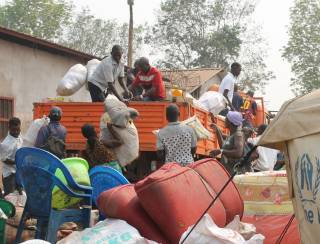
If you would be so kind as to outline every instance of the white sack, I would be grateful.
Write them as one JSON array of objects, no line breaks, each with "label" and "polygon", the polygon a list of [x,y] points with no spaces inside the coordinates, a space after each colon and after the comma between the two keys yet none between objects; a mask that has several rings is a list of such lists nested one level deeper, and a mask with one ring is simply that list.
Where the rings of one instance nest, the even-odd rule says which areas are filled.
[{"label": "white sack", "polygon": [[48,117],[44,116],[43,118],[34,120],[30,125],[26,133],[23,137],[23,146],[26,147],[32,147],[34,146],[40,129],[44,126],[49,124],[50,120]]},{"label": "white sack", "polygon": [[87,70],[87,81],[90,81],[91,78],[98,65],[102,62],[96,59],[93,59],[89,61],[88,62],[86,66]]},{"label": "white sack", "polygon": [[196,104],[202,108],[215,115],[219,114],[222,110],[226,108],[227,102],[226,104],[226,100],[222,94],[214,91],[207,91],[201,96]]},{"label": "white sack", "polygon": [[128,224],[126,221],[114,219],[107,219],[100,222],[92,228],[87,228],[80,232],[76,231],[71,234],[67,237],[58,242],[57,244],[76,244],[74,243],[81,244],[88,243],[92,244],[105,243],[115,243],[138,244],[156,244],[156,242],[150,241],[142,237],[136,229]]},{"label": "white sack", "polygon": [[[133,122],[131,121],[130,120],[125,128],[121,128],[114,126],[113,127],[113,128],[123,141],[125,143],[120,146],[113,149],[119,162],[121,166],[125,166],[129,164],[139,157],[139,139],[138,132]],[[107,140],[111,138],[112,138],[112,136],[109,131],[108,127],[107,129],[107,124],[110,119],[108,113],[104,113],[106,114],[103,114],[100,121],[101,137],[102,140]]]},{"label": "white sack", "polygon": [[206,129],[202,124],[199,119],[195,116],[193,116],[188,119],[181,122],[181,123],[189,126],[193,128],[196,134],[198,140],[205,139],[210,139],[212,136],[211,132]]},{"label": "white sack", "polygon": [[104,102],[105,110],[105,111],[109,116],[113,124],[119,127],[123,128],[127,127],[130,121],[136,118],[139,114],[137,110],[132,108],[127,107],[127,105],[117,99],[109,98],[111,99],[106,99],[105,104]]},{"label": "white sack", "polygon": [[[232,229],[226,228],[221,228],[216,225],[210,216],[210,215],[206,214],[184,243],[187,244],[245,244],[262,244],[265,238],[263,235],[259,234],[254,235],[251,239],[247,241],[243,238],[241,234],[236,231]],[[181,243],[189,232],[191,230],[192,226],[181,236],[180,243]]]},{"label": "white sack", "polygon": [[87,68],[81,64],[77,64],[73,66],[72,66],[64,76],[59,83],[56,91],[58,95],[63,96],[70,96],[77,92],[86,82],[87,76]]}]

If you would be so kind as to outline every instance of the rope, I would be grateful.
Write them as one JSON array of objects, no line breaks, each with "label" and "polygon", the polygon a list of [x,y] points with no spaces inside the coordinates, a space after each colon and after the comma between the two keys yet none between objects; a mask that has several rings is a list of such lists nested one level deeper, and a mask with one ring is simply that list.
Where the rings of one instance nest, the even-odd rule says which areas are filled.
[{"label": "rope", "polygon": [[291,218],[290,219],[282,232],[277,241],[276,244],[280,244],[282,241],[284,237],[289,229],[290,225],[291,225],[293,220],[294,220],[295,214],[292,214]]}]

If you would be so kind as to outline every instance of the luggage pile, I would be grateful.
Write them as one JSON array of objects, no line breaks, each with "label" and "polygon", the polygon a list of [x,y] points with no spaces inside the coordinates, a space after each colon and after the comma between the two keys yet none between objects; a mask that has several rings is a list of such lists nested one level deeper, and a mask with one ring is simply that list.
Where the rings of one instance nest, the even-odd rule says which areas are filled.
[{"label": "luggage pile", "polygon": [[[101,213],[108,218],[114,218],[124,220],[138,230],[143,237],[161,243],[178,243],[182,235],[189,227],[195,223],[230,176],[220,164],[220,163],[213,159],[205,159],[192,164],[188,167],[182,167],[175,163],[166,164],[161,168],[134,185],[128,185],[117,187],[102,193],[97,200],[97,204]],[[240,195],[235,185],[231,182],[226,189],[208,212],[209,216],[211,217],[218,227],[224,227],[233,220],[236,215],[242,217],[244,206]]]}]

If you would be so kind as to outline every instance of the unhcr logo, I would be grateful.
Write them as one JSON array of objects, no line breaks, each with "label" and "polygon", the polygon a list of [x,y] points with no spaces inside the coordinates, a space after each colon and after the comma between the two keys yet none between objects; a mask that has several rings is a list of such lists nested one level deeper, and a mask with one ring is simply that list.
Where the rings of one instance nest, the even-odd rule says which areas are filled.
[{"label": "unhcr logo", "polygon": [[298,192],[297,192],[301,202],[304,211],[304,215],[307,222],[311,224],[320,224],[320,198],[319,194],[320,188],[320,159],[315,157],[313,161],[308,154],[304,154],[300,157],[298,157],[295,167],[296,183]]}]

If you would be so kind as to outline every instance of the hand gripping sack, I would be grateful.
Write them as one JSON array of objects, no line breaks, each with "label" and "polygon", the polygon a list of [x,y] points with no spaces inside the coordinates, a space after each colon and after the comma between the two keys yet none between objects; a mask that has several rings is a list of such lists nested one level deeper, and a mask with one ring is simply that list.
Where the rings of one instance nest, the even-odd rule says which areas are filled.
[{"label": "hand gripping sack", "polygon": [[199,99],[198,102],[201,106],[203,108],[211,113],[215,115],[218,115],[222,110],[226,108],[226,101],[222,94],[219,93],[214,91],[207,91],[209,92],[205,92]]},{"label": "hand gripping sack", "polygon": [[87,68],[84,66],[80,64],[75,64],[77,65],[72,66],[64,76],[59,83],[56,91],[58,95],[63,96],[70,96],[77,92],[86,82],[87,76]]},{"label": "hand gripping sack", "polygon": [[124,128],[128,125],[130,121],[136,118],[139,114],[137,110],[132,108],[127,107],[126,104],[125,104],[117,99],[106,99],[105,104],[105,111],[109,116],[112,123],[118,127]]}]

